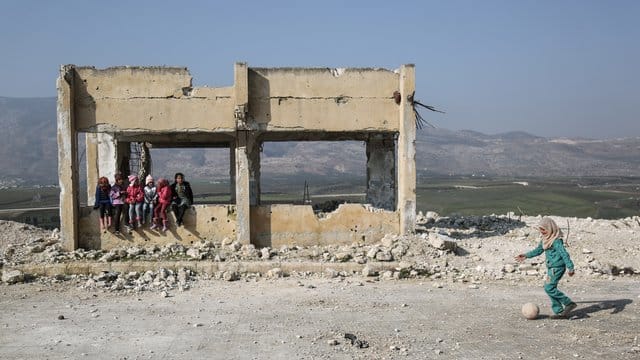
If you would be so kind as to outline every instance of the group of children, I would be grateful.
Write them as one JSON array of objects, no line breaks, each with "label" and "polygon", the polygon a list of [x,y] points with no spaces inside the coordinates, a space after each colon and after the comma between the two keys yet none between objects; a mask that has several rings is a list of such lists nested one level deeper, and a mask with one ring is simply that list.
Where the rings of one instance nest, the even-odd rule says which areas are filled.
[{"label": "group of children", "polygon": [[96,190],[94,209],[100,209],[100,232],[106,232],[111,226],[113,220],[114,234],[119,235],[121,228],[121,219],[125,218],[125,225],[129,231],[144,225],[150,216],[151,230],[159,229],[166,233],[168,229],[168,223],[167,210],[171,204],[175,213],[177,226],[182,226],[184,213],[193,203],[193,194],[190,184],[184,178],[183,173],[176,173],[174,177],[174,183],[170,185],[167,179],[161,178],[155,183],[151,175],[146,176],[144,186],[141,184],[137,175],[128,175],[128,186],[124,186],[124,176],[118,172],[114,177],[114,185],[110,184],[108,178],[104,177],[99,178]]}]

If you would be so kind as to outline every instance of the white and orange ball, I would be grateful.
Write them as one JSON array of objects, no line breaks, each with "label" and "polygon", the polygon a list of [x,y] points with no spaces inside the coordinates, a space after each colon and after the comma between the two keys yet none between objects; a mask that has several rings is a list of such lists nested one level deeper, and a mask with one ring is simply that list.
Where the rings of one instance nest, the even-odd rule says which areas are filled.
[{"label": "white and orange ball", "polygon": [[539,308],[536,304],[532,303],[525,303],[522,307],[522,313],[525,318],[529,320],[533,320],[537,318],[539,314]]}]

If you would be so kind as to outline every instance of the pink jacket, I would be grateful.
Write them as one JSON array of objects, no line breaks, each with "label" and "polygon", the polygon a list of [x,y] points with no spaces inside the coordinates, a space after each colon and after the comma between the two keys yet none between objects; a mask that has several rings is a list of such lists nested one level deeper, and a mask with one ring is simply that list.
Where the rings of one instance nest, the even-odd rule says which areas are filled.
[{"label": "pink jacket", "polygon": [[128,186],[126,191],[127,191],[126,203],[131,204],[142,203],[144,200],[144,193],[141,187],[139,186],[135,186],[129,185],[131,186]]}]

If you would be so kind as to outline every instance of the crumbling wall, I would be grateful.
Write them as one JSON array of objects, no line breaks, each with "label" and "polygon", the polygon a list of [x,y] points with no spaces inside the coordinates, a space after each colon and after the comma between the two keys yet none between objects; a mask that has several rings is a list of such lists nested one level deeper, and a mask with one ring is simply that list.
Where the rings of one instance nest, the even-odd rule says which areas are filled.
[{"label": "crumbling wall", "polygon": [[249,68],[249,118],[257,129],[269,131],[293,131],[302,132],[323,131],[327,132],[366,131],[399,131],[397,107],[393,100],[393,94],[398,88],[398,74],[388,70],[381,69],[277,68]]},{"label": "crumbling wall", "polygon": [[[87,249],[110,249],[120,247],[136,245],[143,248],[152,245],[163,245],[178,242],[187,245],[200,240],[209,240],[220,243],[224,238],[235,239],[236,223],[235,205],[195,205],[184,214],[184,227],[176,227],[174,214],[169,210],[167,214],[170,220],[170,229],[166,232],[149,229],[149,223],[128,233],[124,231],[118,237],[109,232],[102,233],[99,231],[98,220],[99,212],[86,207],[82,212],[79,221],[79,247]],[[121,229],[124,230],[124,223]]]},{"label": "crumbling wall", "polygon": [[[397,71],[378,69],[281,68],[249,68],[245,63],[236,63],[234,70],[234,86],[218,88],[194,88],[188,69],[178,67],[116,67],[105,69],[68,65],[61,67],[58,82],[58,133],[61,198],[61,236],[66,247],[109,248],[132,242],[143,245],[231,237],[243,244],[276,246],[280,244],[344,244],[369,241],[386,233],[411,232],[415,221],[415,119],[412,102],[415,85],[414,65],[404,65]],[[77,136],[79,132],[94,134],[87,143],[87,174],[93,178],[86,182],[94,187],[97,176],[107,175],[111,181],[115,171],[127,171],[128,143],[144,141],[162,147],[230,147],[233,212],[226,206],[198,205],[195,212],[185,218],[185,227],[165,234],[143,230],[121,237],[98,233],[96,212],[80,207],[78,192]],[[260,147],[263,141],[299,141],[303,140],[362,140],[368,142],[367,199],[373,206],[346,203],[323,219],[316,218],[310,206],[284,205],[260,206]]]},{"label": "crumbling wall", "polygon": [[74,88],[76,95],[75,112],[77,119],[77,130],[82,131],[125,132],[130,131],[161,132],[226,131],[230,132],[235,131],[233,87],[213,88],[192,88],[190,74],[186,68],[149,67],[117,67],[100,70],[90,67],[75,67],[76,79]]},{"label": "crumbling wall", "polygon": [[397,233],[399,229],[398,213],[394,211],[385,211],[361,204],[341,204],[338,209],[322,218],[315,215],[311,206],[303,205],[278,204],[251,207],[251,225],[252,243],[258,246],[268,246],[277,248],[283,245],[323,245],[340,244],[345,245],[355,243],[368,244],[377,242],[387,233]]}]

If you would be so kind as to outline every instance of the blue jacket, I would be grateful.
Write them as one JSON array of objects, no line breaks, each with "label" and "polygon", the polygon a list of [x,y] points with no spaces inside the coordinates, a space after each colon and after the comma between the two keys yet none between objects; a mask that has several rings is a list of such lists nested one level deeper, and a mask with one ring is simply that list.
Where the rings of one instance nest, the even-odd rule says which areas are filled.
[{"label": "blue jacket", "polygon": [[105,192],[101,190],[100,186],[97,186],[96,188],[94,208],[98,208],[101,204],[107,204],[111,205],[111,199],[109,193],[109,191]]}]

